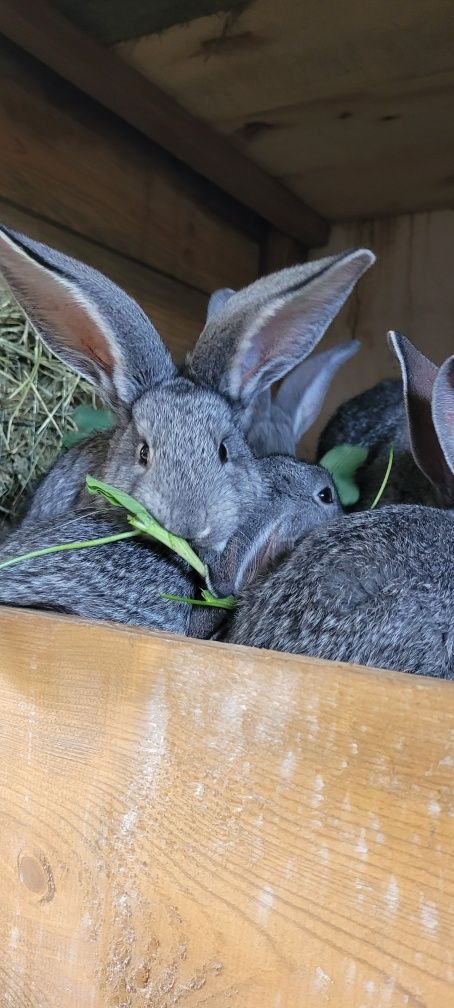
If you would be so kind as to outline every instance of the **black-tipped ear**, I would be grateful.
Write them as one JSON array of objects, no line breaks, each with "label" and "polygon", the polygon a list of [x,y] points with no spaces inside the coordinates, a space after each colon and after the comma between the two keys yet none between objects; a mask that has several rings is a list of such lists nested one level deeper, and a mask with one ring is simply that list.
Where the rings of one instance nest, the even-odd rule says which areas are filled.
[{"label": "black-tipped ear", "polygon": [[450,470],[446,462],[432,416],[432,396],[438,372],[437,367],[430,361],[403,335],[391,330],[388,334],[388,341],[398,359],[402,374],[404,398],[412,453],[419,468],[432,483],[440,488],[444,488],[451,480]]},{"label": "black-tipped ear", "polygon": [[70,367],[80,373],[96,386],[100,394],[115,406],[122,404],[129,405],[144,391],[174,373],[175,369],[171,358],[154,327],[136,302],[98,271],[25,236],[0,227],[0,270],[21,306],[50,349]]},{"label": "black-tipped ear", "polygon": [[454,475],[454,355],[445,361],[439,370],[434,383],[432,399],[432,417],[440,445],[450,470]]},{"label": "black-tipped ear", "polygon": [[311,353],[342,306],[359,278],[376,261],[373,253],[366,249],[361,249],[287,269],[259,280],[231,297],[220,311],[207,323],[188,362],[189,372],[193,379],[216,389],[246,410],[255,396],[291,370]]}]

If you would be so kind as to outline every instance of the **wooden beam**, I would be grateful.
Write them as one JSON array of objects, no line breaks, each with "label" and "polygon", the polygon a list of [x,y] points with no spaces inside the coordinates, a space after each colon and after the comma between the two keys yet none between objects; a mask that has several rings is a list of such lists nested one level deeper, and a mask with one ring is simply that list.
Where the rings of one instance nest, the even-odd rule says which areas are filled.
[{"label": "wooden beam", "polygon": [[189,286],[88,239],[76,232],[54,224],[8,203],[0,197],[0,220],[6,225],[27,234],[85,262],[104,273],[136,299],[150,318],[177,361],[182,361],[187,353],[194,345],[205,322],[207,298],[203,293]]},{"label": "wooden beam", "polygon": [[[259,236],[264,223],[216,188],[180,165],[169,155],[4,37],[0,37],[0,134],[2,138],[0,165],[0,196],[12,204],[178,280],[208,294],[218,287],[240,287],[256,279],[258,271]],[[259,226],[249,235],[250,218]]]},{"label": "wooden beam", "polygon": [[259,262],[259,270],[261,275],[266,275],[281,269],[304,262],[307,257],[307,249],[293,238],[271,226],[269,226],[261,244]]},{"label": "wooden beam", "polygon": [[366,1008],[446,1008],[453,1003],[454,864],[453,771],[454,688],[451,683],[140,631],[0,608],[0,931],[2,1008],[165,1008]]},{"label": "wooden beam", "polygon": [[2,0],[0,7],[0,29],[6,36],[197,172],[215,184],[279,229],[307,246],[319,246],[327,240],[328,225],[317,213],[307,206],[209,127],[185,110],[172,98],[123,61],[112,51],[102,46],[78,29],[45,0]]},{"label": "wooden beam", "polygon": [[93,0],[54,0],[54,6],[60,10],[73,22],[104,43],[109,44],[154,33],[160,33],[177,24],[186,25],[194,19],[227,12],[244,5],[244,0],[151,0],[128,0],[128,4],[121,0]]}]

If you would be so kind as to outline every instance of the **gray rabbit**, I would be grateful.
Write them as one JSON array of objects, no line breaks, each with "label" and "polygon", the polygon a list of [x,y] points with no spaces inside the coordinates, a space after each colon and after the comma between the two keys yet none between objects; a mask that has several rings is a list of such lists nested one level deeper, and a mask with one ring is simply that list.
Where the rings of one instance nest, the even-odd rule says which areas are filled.
[{"label": "gray rabbit", "polygon": [[[375,259],[369,250],[358,250],[284,270],[262,279],[218,302],[182,372],[177,369],[152,324],[132,299],[99,272],[28,238],[4,229],[0,229],[0,272],[50,348],[70,366],[89,379],[117,413],[117,429],[67,453],[41,485],[27,515],[26,525],[73,506],[91,506],[80,477],[88,471],[128,492],[144,504],[167,529],[207,548],[223,545],[233,533],[246,508],[254,503],[260,490],[257,466],[244,434],[248,430],[256,396],[299,364],[315,347],[361,275]],[[105,503],[97,501],[95,506],[101,510]]]},{"label": "gray rabbit", "polygon": [[[202,608],[161,598],[163,592],[194,599],[198,588],[197,579],[186,563],[159,545],[141,537],[88,548],[36,557],[0,571],[0,603],[18,606],[36,607],[88,617],[109,620],[204,637],[211,636],[226,615],[224,610]],[[209,568],[211,589],[218,595],[228,594],[239,586],[244,564],[249,565],[249,545],[276,517],[289,523],[295,538],[300,538],[319,525],[338,516],[341,512],[333,482],[324,469],[286,457],[275,457],[256,461],[262,490],[254,508],[220,553],[214,549],[200,549],[199,553]],[[64,514],[57,522],[54,516],[30,527],[17,529],[0,546],[0,562],[47,546],[109,536],[118,531],[127,531],[129,527],[122,519],[88,511]]]},{"label": "gray rabbit", "polygon": [[381,507],[388,504],[407,504],[420,503],[429,506],[438,506],[443,503],[438,488],[429,481],[418,467],[413,457],[409,437],[402,382],[394,379],[386,379],[342,404],[320,434],[317,457],[321,458],[332,448],[345,442],[366,447],[370,450],[367,459],[356,475],[361,495],[356,510],[366,507],[371,503],[382,481],[388,463],[390,446],[395,450],[391,474],[380,502]]},{"label": "gray rabbit", "polygon": [[[98,435],[95,443],[101,445],[101,476],[138,498],[168,529],[191,540],[200,553],[220,554],[240,526],[266,497],[269,485],[244,436],[254,412],[254,398],[299,362],[314,347],[360,275],[374,261],[366,249],[288,270],[261,280],[234,295],[211,315],[183,374],[179,374],[151,324],[132,300],[97,272],[24,237],[4,231],[0,234],[0,266],[12,289],[50,346],[68,363],[90,379],[118,411],[119,423],[112,436]],[[50,607],[78,613],[141,623],[163,629],[187,630],[191,615],[189,607],[182,604],[175,618],[176,604],[163,601],[160,593],[191,594],[189,572],[148,544],[124,541],[107,547],[37,558],[0,573],[1,602]],[[38,508],[2,546],[1,559],[47,545],[110,534],[123,525],[121,517],[106,513],[102,501],[80,514],[64,514],[71,505],[87,503],[79,481],[93,462],[93,442],[66,455],[44,483]],[[126,598],[112,606],[109,585],[114,576]],[[60,498],[63,502],[61,520],[56,524]],[[143,590],[143,615],[136,610]],[[330,482],[323,473],[324,487]]]},{"label": "gray rabbit", "polygon": [[[233,642],[445,678],[454,679],[454,516],[450,511],[420,506],[391,506],[342,518],[314,532],[297,544],[287,523],[272,527],[250,550],[257,570],[264,571],[248,582],[246,576],[238,609],[223,638]],[[402,368],[410,441],[417,464],[446,499],[452,495],[454,484],[454,355],[438,370],[400,334],[391,333],[389,339]],[[270,565],[279,539],[277,553],[287,550],[287,556]]]}]

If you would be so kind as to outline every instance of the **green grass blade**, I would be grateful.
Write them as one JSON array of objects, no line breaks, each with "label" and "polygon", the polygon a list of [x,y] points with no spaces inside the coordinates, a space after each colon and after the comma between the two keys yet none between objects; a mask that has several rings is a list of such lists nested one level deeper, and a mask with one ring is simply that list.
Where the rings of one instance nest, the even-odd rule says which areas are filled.
[{"label": "green grass blade", "polygon": [[394,454],[394,449],[392,445],[390,449],[387,467],[385,473],[382,483],[379,489],[375,498],[370,506],[370,509],[374,509],[379,502],[383,494],[389,479],[393,462]]},{"label": "green grass blade", "polygon": [[91,540],[79,541],[41,548],[15,557],[0,563],[0,571],[21,562],[49,554],[78,549],[88,548],[94,546],[107,544],[113,542],[131,538],[138,535],[139,531],[129,531],[99,538]]}]

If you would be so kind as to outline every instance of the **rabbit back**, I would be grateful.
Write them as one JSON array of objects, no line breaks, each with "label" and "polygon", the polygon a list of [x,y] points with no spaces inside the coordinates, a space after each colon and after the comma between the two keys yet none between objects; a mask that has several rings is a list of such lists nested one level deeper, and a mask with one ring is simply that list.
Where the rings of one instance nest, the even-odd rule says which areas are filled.
[{"label": "rabbit back", "polygon": [[[92,619],[112,621],[159,630],[187,633],[191,614],[189,605],[161,599],[161,594],[166,592],[185,597],[194,595],[194,584],[188,567],[180,558],[171,555],[157,543],[135,538],[83,549],[66,551],[33,558],[0,571],[0,604],[52,610]],[[57,524],[54,519],[40,522],[26,529],[20,528],[11,533],[0,545],[0,563],[14,557],[46,546],[107,536],[128,529],[122,523],[88,512],[63,516]]]},{"label": "rabbit back", "polygon": [[414,506],[384,508],[376,512],[361,513],[342,519],[304,539],[293,552],[266,574],[259,577],[246,588],[224,638],[230,642],[448,679],[454,679],[454,621],[453,616],[454,520],[450,512]]},{"label": "rabbit back", "polygon": [[399,379],[385,379],[342,404],[327,423],[320,436],[318,447],[319,458],[336,446],[345,443],[355,444],[370,448],[379,444],[393,443],[400,451],[409,445],[407,433],[402,383]]},{"label": "rabbit back", "polygon": [[112,433],[105,431],[94,435],[81,444],[76,445],[60,455],[49,472],[44,476],[27,502],[21,524],[23,529],[46,520],[52,516],[56,518],[75,508],[88,505],[88,496],[85,490],[85,477],[89,474],[98,478],[103,472]]}]

